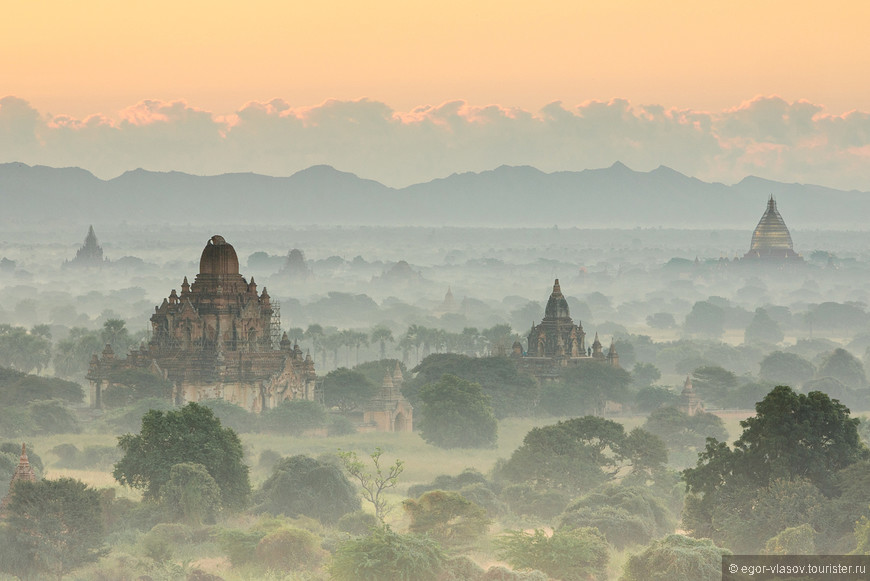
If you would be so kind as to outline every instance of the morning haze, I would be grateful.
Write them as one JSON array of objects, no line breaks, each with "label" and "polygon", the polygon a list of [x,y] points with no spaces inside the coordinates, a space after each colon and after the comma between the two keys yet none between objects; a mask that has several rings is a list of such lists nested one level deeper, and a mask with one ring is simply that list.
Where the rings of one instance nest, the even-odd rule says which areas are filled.
[{"label": "morning haze", "polygon": [[297,581],[720,581],[724,556],[755,555],[777,559],[848,555],[862,568],[870,555],[870,243],[870,98],[865,3],[753,2],[458,2],[302,2],[72,3],[50,0],[7,6],[0,24],[0,422],[0,580]]}]

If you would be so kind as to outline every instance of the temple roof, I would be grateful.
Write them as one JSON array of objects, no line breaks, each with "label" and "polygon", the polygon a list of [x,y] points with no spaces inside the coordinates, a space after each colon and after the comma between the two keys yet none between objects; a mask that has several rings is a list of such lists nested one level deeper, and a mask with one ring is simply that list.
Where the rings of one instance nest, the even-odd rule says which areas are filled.
[{"label": "temple roof", "polygon": [[559,280],[555,279],[552,293],[547,303],[545,310],[545,319],[569,319],[570,317],[569,309],[567,301],[561,291]]},{"label": "temple roof", "polygon": [[763,254],[765,251],[774,250],[792,250],[793,246],[791,237],[789,231],[777,209],[775,200],[771,194],[768,202],[766,211],[761,218],[753,234],[750,251],[757,251]]},{"label": "temple roof", "polygon": [[239,275],[239,261],[233,246],[226,242],[222,236],[218,235],[214,235],[209,240],[202,253],[200,263],[200,274],[217,275]]}]

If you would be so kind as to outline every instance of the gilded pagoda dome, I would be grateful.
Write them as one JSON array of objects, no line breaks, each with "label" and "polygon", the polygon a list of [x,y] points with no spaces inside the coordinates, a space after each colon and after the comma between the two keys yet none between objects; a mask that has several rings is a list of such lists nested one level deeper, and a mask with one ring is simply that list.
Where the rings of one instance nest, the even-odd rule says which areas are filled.
[{"label": "gilded pagoda dome", "polygon": [[565,319],[570,318],[568,303],[561,291],[560,287],[559,280],[555,278],[555,281],[552,293],[548,300],[545,310],[545,319]]},{"label": "gilded pagoda dome", "polygon": [[240,275],[239,263],[237,255],[232,245],[226,242],[222,236],[215,235],[210,238],[203,251],[201,257],[199,270],[200,274],[214,275]]},{"label": "gilded pagoda dome", "polygon": [[750,250],[755,250],[762,251],[766,249],[793,249],[793,245],[790,233],[776,207],[775,199],[771,196],[766,210],[754,231]]},{"label": "gilded pagoda dome", "polygon": [[767,207],[753,233],[750,249],[745,258],[796,258],[800,257],[793,250],[792,238],[789,231],[777,209],[776,202],[771,194]]}]

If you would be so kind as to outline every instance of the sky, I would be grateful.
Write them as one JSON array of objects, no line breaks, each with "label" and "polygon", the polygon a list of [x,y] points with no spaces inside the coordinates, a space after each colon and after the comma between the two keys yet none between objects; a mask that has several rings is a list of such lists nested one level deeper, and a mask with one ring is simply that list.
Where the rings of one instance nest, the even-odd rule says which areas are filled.
[{"label": "sky", "polygon": [[705,180],[731,183],[749,175],[870,191],[870,53],[865,42],[870,3],[753,0],[567,1],[456,1],[428,3],[387,0],[298,2],[153,1],[146,4],[96,0],[44,0],[5,4],[0,25],[0,162],[81,166],[106,179],[135,168],[208,174],[245,171],[284,176],[322,162],[396,187],[464,171],[483,171],[503,164],[535,166],[547,171],[587,169],[619,161],[644,172],[663,164]]}]

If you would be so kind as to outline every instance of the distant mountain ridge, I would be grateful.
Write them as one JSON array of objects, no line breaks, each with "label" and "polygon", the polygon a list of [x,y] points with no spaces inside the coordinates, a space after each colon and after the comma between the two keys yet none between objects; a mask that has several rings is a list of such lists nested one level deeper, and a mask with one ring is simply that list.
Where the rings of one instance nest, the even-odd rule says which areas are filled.
[{"label": "distant mountain ridge", "polygon": [[313,166],[285,178],[246,173],[199,176],[178,172],[129,171],[111,180],[102,180],[81,168],[55,168],[14,163],[0,164],[0,198],[4,204],[0,224],[16,225],[111,221],[148,224],[262,224],[313,225],[528,226],[723,228],[753,228],[764,210],[767,196],[774,194],[786,223],[792,228],[866,229],[870,208],[870,193],[808,185],[783,183],[750,176],[733,185],[704,182],[663,166],[648,172],[637,172],[618,162],[608,168],[546,173],[530,166],[501,166],[489,171],[461,173],[397,189],[324,165]]}]

